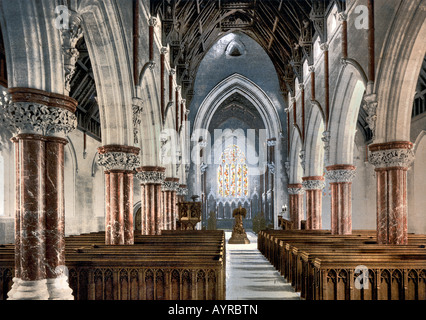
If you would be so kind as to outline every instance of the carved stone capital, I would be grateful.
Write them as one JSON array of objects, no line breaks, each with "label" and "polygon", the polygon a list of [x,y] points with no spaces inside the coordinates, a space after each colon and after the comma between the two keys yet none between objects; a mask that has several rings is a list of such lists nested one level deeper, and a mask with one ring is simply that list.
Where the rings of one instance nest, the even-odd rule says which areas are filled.
[{"label": "carved stone capital", "polygon": [[179,179],[175,178],[166,178],[164,182],[162,184],[162,191],[178,191],[179,185]]},{"label": "carved stone capital", "polygon": [[302,184],[289,184],[288,187],[288,193],[291,195],[301,195],[305,193],[305,191]]},{"label": "carved stone capital", "polygon": [[267,146],[270,147],[276,146],[277,143],[276,140],[267,140]]},{"label": "carved stone capital", "polygon": [[352,182],[356,174],[356,167],[351,165],[334,165],[326,167],[327,170],[326,175],[327,181],[328,179],[330,183],[333,183]]},{"label": "carved stone capital", "polygon": [[308,69],[310,73],[314,73],[315,71],[315,66],[309,66]]},{"label": "carved stone capital", "polygon": [[98,148],[98,165],[104,167],[106,171],[113,170],[120,170],[131,171],[140,165],[140,161],[139,154],[140,149],[135,147],[118,145],[109,145]]},{"label": "carved stone capital", "polygon": [[67,135],[77,128],[77,119],[74,113],[67,108],[51,106],[39,102],[25,101],[18,101],[20,100],[27,100],[25,99],[17,99],[17,102],[12,96],[5,92],[0,97],[0,118],[3,119],[4,124],[10,128],[14,132],[18,134],[25,133],[30,133],[48,136],[60,134]]},{"label": "carved stone capital", "polygon": [[374,144],[369,147],[370,151],[369,156],[369,162],[374,165],[376,169],[383,168],[399,167],[404,168],[409,168],[413,162],[415,157],[413,146],[412,142],[401,141],[403,142],[394,142],[378,144]]},{"label": "carved stone capital", "polygon": [[320,49],[323,51],[328,51],[329,49],[329,44],[326,42],[320,44]]},{"label": "carved stone capital", "polygon": [[338,21],[340,22],[347,21],[348,17],[348,14],[346,12],[342,11],[343,12],[339,12],[337,16],[338,16]]},{"label": "carved stone capital", "polygon": [[148,21],[148,24],[151,28],[151,26],[154,27],[156,26],[157,22],[157,18],[155,17],[150,17]]},{"label": "carved stone capital", "polygon": [[320,176],[314,176],[310,177],[303,177],[302,180],[303,180],[302,184],[304,189],[307,190],[322,190],[325,186],[325,184],[324,177]]},{"label": "carved stone capital", "polygon": [[267,164],[268,168],[270,172],[270,173],[274,175],[275,173],[275,163],[273,162],[271,162]]},{"label": "carved stone capital", "polygon": [[179,185],[177,191],[177,195],[181,196],[185,196],[188,195],[188,189],[186,185]]},{"label": "carved stone capital", "polygon": [[165,168],[163,167],[139,167],[141,168],[137,168],[138,174],[137,172],[136,177],[141,183],[142,184],[161,184],[164,182],[165,178]]},{"label": "carved stone capital", "polygon": [[168,48],[166,47],[161,47],[160,52],[160,54],[164,55],[168,53]]}]

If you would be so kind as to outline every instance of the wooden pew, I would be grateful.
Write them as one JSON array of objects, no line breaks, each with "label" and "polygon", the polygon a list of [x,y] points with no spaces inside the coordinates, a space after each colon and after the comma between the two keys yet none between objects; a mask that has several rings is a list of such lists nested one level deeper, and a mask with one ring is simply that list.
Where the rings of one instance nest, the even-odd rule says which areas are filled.
[{"label": "wooden pew", "polygon": [[[409,244],[404,246],[378,245],[375,241],[375,231],[363,230],[354,231],[352,235],[339,236],[330,234],[326,232],[305,232],[309,230],[297,230],[288,231],[268,230],[259,233],[259,239],[258,248],[292,285],[296,291],[301,291],[301,297],[307,299],[323,300],[346,299],[350,300],[387,299],[426,300],[425,278],[426,260],[426,236],[409,234]],[[367,265],[370,275],[371,289],[354,289],[353,284],[357,277],[354,272],[356,267]]]},{"label": "wooden pew", "polygon": [[[225,283],[226,277],[225,260],[225,237],[223,231],[217,230],[213,232],[203,232],[199,231],[185,232],[166,232],[160,236],[149,236],[135,235],[135,245],[123,246],[105,246],[104,241],[106,235],[102,232],[66,237],[66,263],[69,273],[69,282],[76,300],[181,300],[185,299],[196,300],[225,299]],[[12,283],[12,275],[14,268],[14,246],[10,245],[0,249],[0,299],[5,299]]]}]

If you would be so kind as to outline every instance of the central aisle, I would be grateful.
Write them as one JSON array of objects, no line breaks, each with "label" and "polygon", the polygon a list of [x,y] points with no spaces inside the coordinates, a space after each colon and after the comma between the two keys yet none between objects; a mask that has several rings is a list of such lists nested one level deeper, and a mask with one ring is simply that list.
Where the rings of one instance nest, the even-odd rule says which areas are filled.
[{"label": "central aisle", "polygon": [[247,232],[248,239],[250,240],[250,244],[240,245],[232,244],[228,244],[228,241],[231,236],[231,232],[225,232],[226,242],[226,300],[266,300],[270,299],[277,300],[300,300],[299,294],[295,292],[291,286],[268,261],[257,249],[257,236],[251,232]]}]

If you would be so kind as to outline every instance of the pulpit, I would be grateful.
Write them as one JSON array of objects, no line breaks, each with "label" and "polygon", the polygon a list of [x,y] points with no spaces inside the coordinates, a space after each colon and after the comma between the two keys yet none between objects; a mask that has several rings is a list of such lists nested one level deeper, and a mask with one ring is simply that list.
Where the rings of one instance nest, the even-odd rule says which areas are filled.
[{"label": "pulpit", "polygon": [[233,212],[233,216],[235,220],[235,224],[233,229],[231,238],[230,238],[228,243],[231,244],[249,244],[250,242],[247,237],[246,233],[243,226],[243,220],[246,216],[246,209],[240,206],[240,207],[234,210]]},{"label": "pulpit", "polygon": [[178,205],[179,214],[177,226],[177,230],[194,230],[197,223],[201,221],[202,203],[193,201],[194,202],[179,202]]}]

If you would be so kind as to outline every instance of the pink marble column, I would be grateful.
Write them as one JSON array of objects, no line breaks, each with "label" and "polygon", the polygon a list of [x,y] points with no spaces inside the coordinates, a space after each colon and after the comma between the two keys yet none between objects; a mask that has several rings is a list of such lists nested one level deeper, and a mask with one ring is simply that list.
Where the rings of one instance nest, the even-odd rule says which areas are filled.
[{"label": "pink marble column", "polygon": [[179,182],[179,178],[175,178],[167,177],[162,185],[162,190],[165,197],[165,202],[163,205],[163,213],[166,217],[167,225],[167,230],[176,230],[177,206],[177,197],[176,193],[178,189]]},{"label": "pink marble column", "polygon": [[303,182],[302,184],[304,189],[306,193],[306,229],[310,230],[321,229],[322,227],[322,190],[325,186],[324,177],[322,176],[312,176],[308,177],[302,177]]},{"label": "pink marble column", "polygon": [[408,243],[407,226],[407,218],[408,214],[407,205],[407,172],[414,159],[413,145],[411,142],[402,141],[369,145],[370,153],[369,160],[376,168],[376,175],[377,227],[377,242],[381,244],[397,244],[404,245]]},{"label": "pink marble column", "polygon": [[331,233],[336,234],[343,235],[352,233],[352,206],[351,199],[352,195],[351,191],[352,181],[355,175],[356,167],[352,165],[332,165],[325,168],[327,169],[326,178],[329,180],[331,192]]},{"label": "pink marble column", "polygon": [[137,177],[141,183],[141,190],[142,194],[141,199],[141,209],[142,231],[142,235],[160,235],[163,228],[164,219],[162,214],[163,200],[163,196],[161,188],[163,182],[165,178],[165,167],[149,166],[142,167],[137,168]]},{"label": "pink marble column", "polygon": [[304,217],[303,210],[303,198],[304,190],[302,184],[288,184],[289,202],[289,211],[290,219],[293,223],[293,229],[301,229],[301,221]]},{"label": "pink marble column", "polygon": [[14,283],[8,297],[12,300],[35,300],[54,299],[69,300],[73,299],[72,291],[69,287],[65,264],[64,226],[64,147],[68,141],[63,137],[76,128],[77,119],[74,114],[77,104],[75,100],[65,96],[29,88],[9,88],[10,98],[2,101],[9,124],[18,133],[12,138],[15,148],[16,198],[15,245],[15,274]]},{"label": "pink marble column", "polygon": [[98,163],[105,168],[105,192],[106,210],[105,243],[108,245],[129,245],[134,244],[133,223],[133,170],[139,163],[139,148],[129,146],[115,145],[109,145],[98,148],[99,157]]}]

